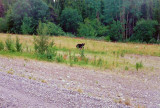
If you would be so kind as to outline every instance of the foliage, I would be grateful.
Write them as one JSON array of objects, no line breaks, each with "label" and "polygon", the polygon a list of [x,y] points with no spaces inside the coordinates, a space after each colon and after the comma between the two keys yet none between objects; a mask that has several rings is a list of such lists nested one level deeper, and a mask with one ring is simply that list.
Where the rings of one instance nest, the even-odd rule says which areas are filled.
[{"label": "foliage", "polygon": [[63,29],[66,31],[70,32],[75,33],[78,27],[79,27],[79,23],[82,22],[82,17],[78,12],[76,9],[69,8],[65,8],[62,12],[60,19],[61,22],[60,23]]},{"label": "foliage", "polygon": [[6,19],[2,18],[0,18],[0,32],[7,32],[8,26],[7,28],[7,23]]},{"label": "foliage", "polygon": [[85,24],[81,23],[80,26],[80,28],[78,30],[78,36],[79,36],[82,37],[80,36],[89,37],[93,37],[97,36],[96,30],[89,24]]},{"label": "foliage", "polygon": [[80,36],[84,36],[88,37],[93,36],[93,37],[98,36],[100,37],[105,35],[107,30],[107,27],[106,27],[100,23],[97,19],[91,20],[87,18],[88,19],[85,19],[84,23],[80,23],[80,26],[78,30],[78,35]]},{"label": "foliage", "polygon": [[111,40],[114,41],[122,41],[123,35],[122,37],[122,32],[123,30],[121,22],[117,21],[113,21],[113,23],[111,24],[109,28],[108,35],[109,35]]},{"label": "foliage", "polygon": [[48,48],[49,44],[49,37],[47,36],[42,35],[40,36],[34,37],[34,47],[36,52],[43,55],[44,54],[45,54]]},{"label": "foliage", "polygon": [[[68,35],[69,32],[76,36],[84,36],[87,38],[97,38],[105,36],[110,36],[111,41],[126,41],[130,40],[138,42],[147,41],[145,42],[156,43],[160,38],[160,0],[0,0],[0,17],[3,17],[0,20],[0,32],[10,33],[29,34],[37,34],[37,29],[40,21],[46,24],[48,31],[47,35]],[[141,36],[149,39],[143,38],[139,39],[140,36],[137,36],[135,29],[136,23],[141,21],[142,18],[146,20],[157,20],[158,24],[152,36],[152,31],[147,32],[144,34],[149,36]],[[65,34],[59,26],[60,25],[66,33]]]},{"label": "foliage", "polygon": [[[21,27],[23,23],[23,19],[24,21],[25,19],[24,17],[28,16],[28,17],[33,19],[32,24],[33,30],[36,30],[36,28],[38,25],[38,21],[40,20],[44,20],[47,15],[48,8],[47,4],[46,4],[41,0],[27,0],[29,1],[23,0],[19,0],[12,6],[13,14],[11,14],[11,18],[12,17],[14,22],[13,31],[16,33],[21,33]],[[30,19],[29,20],[30,22]],[[34,32],[35,34],[35,31]]]},{"label": "foliage", "polygon": [[105,39],[105,41],[110,42],[110,36],[106,36]]},{"label": "foliage", "polygon": [[4,50],[4,44],[1,40],[0,42],[0,51],[3,50]]},{"label": "foliage", "polygon": [[16,38],[16,51],[18,52],[22,52],[22,43],[21,45],[20,40],[17,36]]},{"label": "foliage", "polygon": [[135,40],[136,40],[140,42],[147,42],[148,43],[153,37],[155,34],[156,30],[155,26],[156,27],[157,24],[158,26],[158,22],[153,20],[145,20],[141,19],[143,20],[138,21],[134,29],[134,33],[132,38],[130,39]]},{"label": "foliage", "polygon": [[7,50],[13,52],[15,52],[15,49],[14,42],[11,38],[11,36],[9,36],[6,40],[5,42]]},{"label": "foliage", "polygon": [[57,54],[56,49],[54,45],[54,44],[53,40],[50,44],[49,42],[49,46],[48,46],[46,54],[47,58],[47,59],[52,60],[56,57]]},{"label": "foliage", "polygon": [[138,63],[137,61],[136,65],[136,69],[137,71],[142,68],[143,68],[143,66],[142,61]]},{"label": "foliage", "polygon": [[25,16],[23,19],[21,27],[22,34],[33,34],[33,30],[32,23],[33,19],[29,17]]},{"label": "foliage", "polygon": [[3,17],[4,13],[4,7],[1,1],[0,2],[0,17]]},{"label": "foliage", "polygon": [[47,35],[52,36],[54,35],[57,36],[61,35],[65,35],[65,32],[60,28],[62,27],[60,27],[55,24],[51,22],[43,23],[40,22],[37,32],[39,35],[40,33],[40,32],[44,31],[47,33],[43,35]]}]

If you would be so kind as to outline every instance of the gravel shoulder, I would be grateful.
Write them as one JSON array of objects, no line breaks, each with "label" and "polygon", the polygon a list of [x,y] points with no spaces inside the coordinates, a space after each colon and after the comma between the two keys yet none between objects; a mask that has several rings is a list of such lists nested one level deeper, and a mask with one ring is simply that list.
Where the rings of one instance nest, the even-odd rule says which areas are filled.
[{"label": "gravel shoulder", "polygon": [[[9,58],[0,56],[0,108],[7,108],[5,107],[18,108],[51,108],[55,107],[60,108],[64,107],[67,108],[112,108],[137,107],[158,108],[160,107],[160,71],[158,67],[158,63],[160,62],[160,57],[147,57],[146,66],[149,61],[156,61],[152,63],[154,63],[156,67],[150,74],[140,74],[145,72],[145,70],[139,73],[135,72],[125,72],[110,70],[101,71],[99,70],[94,70],[77,67],[71,67],[64,65],[60,64],[37,61],[25,59],[13,58]],[[147,70],[146,73],[150,73]],[[143,57],[140,58],[143,59]]]}]

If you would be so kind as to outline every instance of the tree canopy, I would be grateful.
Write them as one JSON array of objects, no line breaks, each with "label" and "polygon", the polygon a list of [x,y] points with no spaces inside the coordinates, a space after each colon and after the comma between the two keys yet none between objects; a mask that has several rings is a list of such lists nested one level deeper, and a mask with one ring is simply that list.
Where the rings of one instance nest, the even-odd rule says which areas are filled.
[{"label": "tree canopy", "polygon": [[[139,37],[144,38],[141,33],[138,37],[135,32],[137,32],[137,28],[145,28],[144,26],[148,25],[152,25],[152,23],[156,21],[158,23],[153,27],[154,33],[149,33],[146,35],[150,35],[149,41],[147,37],[140,41],[148,42],[153,39],[159,42],[160,28],[160,0],[0,0],[0,17],[2,17],[0,20],[0,32],[7,32],[23,34],[37,34],[37,29],[40,21],[43,23],[49,24],[54,32],[53,35],[57,29],[63,32],[71,33],[76,36],[93,37],[103,37],[101,36],[107,37],[109,36],[112,41],[122,41],[135,39],[133,41],[137,40],[138,42]],[[146,23],[141,25],[140,22]],[[61,33],[65,35],[67,33]],[[150,21],[147,23],[144,22]],[[138,29],[141,30],[143,29]]]}]

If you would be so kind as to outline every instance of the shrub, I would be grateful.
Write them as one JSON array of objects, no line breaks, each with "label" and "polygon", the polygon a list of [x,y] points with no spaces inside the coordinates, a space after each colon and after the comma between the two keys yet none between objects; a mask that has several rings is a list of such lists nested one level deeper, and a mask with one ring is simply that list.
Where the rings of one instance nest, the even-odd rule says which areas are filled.
[{"label": "shrub", "polygon": [[17,52],[21,52],[22,50],[22,43],[21,45],[20,41],[18,37],[16,37],[16,48]]},{"label": "shrub", "polygon": [[56,60],[58,63],[63,62],[64,62],[63,56],[59,54],[56,58]]},{"label": "shrub", "polygon": [[94,37],[98,36],[99,37],[106,35],[107,29],[107,27],[101,24],[101,22],[96,19],[92,20],[88,19],[86,19],[85,18],[84,23],[80,23],[80,26],[78,30],[78,35],[81,36],[92,37],[90,36]]},{"label": "shrub", "polygon": [[82,37],[80,36],[85,37],[93,37],[97,36],[96,30],[90,25],[89,24],[85,24],[81,23],[80,26],[80,28],[78,30],[78,36],[79,36]]},{"label": "shrub", "polygon": [[143,66],[142,61],[138,63],[137,61],[136,65],[136,69],[137,71],[142,68],[143,68]]},{"label": "shrub", "polygon": [[34,47],[36,52],[40,54],[45,54],[46,50],[47,51],[49,44],[49,40],[48,36],[46,36],[40,35],[42,36],[34,37]]},{"label": "shrub", "polygon": [[49,14],[48,11],[48,7],[46,3],[42,0],[17,0],[11,8],[12,8],[12,14],[10,14],[11,17],[9,18],[12,18],[13,24],[11,32],[15,33],[19,33],[23,32],[21,30],[21,26],[23,25],[24,17],[29,16],[27,17],[32,18],[35,20],[33,21],[32,22],[32,26],[34,34],[36,34],[36,29],[38,25],[39,20],[42,21],[43,21],[48,14]]},{"label": "shrub", "polygon": [[4,50],[4,44],[1,40],[0,42],[0,51],[3,50]]},{"label": "shrub", "polygon": [[114,41],[122,41],[123,38],[122,33],[123,30],[121,22],[117,21],[112,21],[114,22],[110,25],[109,29],[108,34],[109,35],[111,40]]},{"label": "shrub", "polygon": [[0,32],[7,32],[8,27],[7,26],[7,20],[4,18],[0,18]]},{"label": "shrub", "polygon": [[82,17],[78,12],[76,9],[69,8],[65,8],[62,12],[61,17],[60,15],[60,20],[62,28],[67,32],[70,32],[75,33],[76,32],[78,27],[79,27],[79,23],[82,22]]},{"label": "shrub", "polygon": [[47,32],[43,35],[47,35],[51,36],[55,35],[56,36],[61,35],[65,35],[65,33],[62,29],[62,28],[51,22],[43,23],[41,23],[40,21],[39,26],[37,30],[38,35],[39,34],[43,34],[39,32],[43,32],[41,31]]},{"label": "shrub", "polygon": [[84,52],[84,48],[83,47],[80,51],[80,55],[82,59],[85,58]]},{"label": "shrub", "polygon": [[110,42],[110,36],[106,36],[105,39],[105,41]]},{"label": "shrub", "polygon": [[33,32],[32,21],[34,20],[32,18],[25,16],[22,22],[21,29],[21,30],[23,34],[32,34]]},{"label": "shrub", "polygon": [[153,20],[147,20],[141,19],[143,20],[138,21],[135,27],[134,28],[134,33],[132,37],[131,38],[132,41],[136,41],[134,40],[141,42],[146,42],[149,43],[147,42],[152,41],[154,34],[155,36],[156,30],[156,25],[158,25],[158,22]]},{"label": "shrub", "polygon": [[47,59],[52,60],[54,59],[54,56],[55,58],[57,54],[56,49],[54,46],[54,42],[52,41],[49,45],[47,49],[46,55],[47,57]]},{"label": "shrub", "polygon": [[13,52],[15,52],[14,42],[11,38],[10,35],[6,40],[5,42],[7,50]]}]

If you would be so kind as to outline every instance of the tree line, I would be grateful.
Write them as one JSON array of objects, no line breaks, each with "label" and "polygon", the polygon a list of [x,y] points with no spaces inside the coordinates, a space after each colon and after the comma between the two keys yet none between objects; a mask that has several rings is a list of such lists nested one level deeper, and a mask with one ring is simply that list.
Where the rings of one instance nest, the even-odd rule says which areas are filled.
[{"label": "tree line", "polygon": [[8,33],[29,34],[37,34],[41,31],[46,31],[44,35],[73,35],[78,37],[95,38],[99,38],[104,37],[108,41],[130,41],[137,42],[158,43],[160,40],[160,0],[0,0],[0,32]]}]

